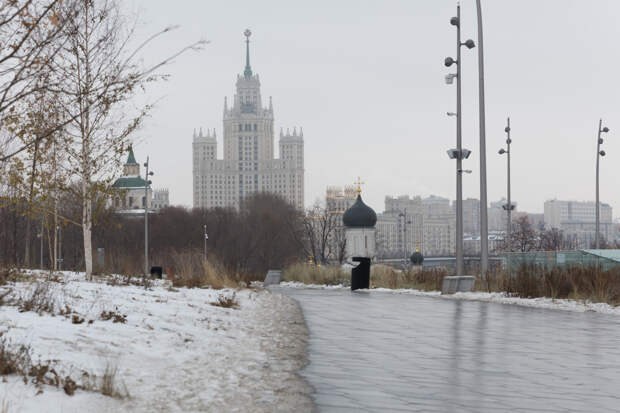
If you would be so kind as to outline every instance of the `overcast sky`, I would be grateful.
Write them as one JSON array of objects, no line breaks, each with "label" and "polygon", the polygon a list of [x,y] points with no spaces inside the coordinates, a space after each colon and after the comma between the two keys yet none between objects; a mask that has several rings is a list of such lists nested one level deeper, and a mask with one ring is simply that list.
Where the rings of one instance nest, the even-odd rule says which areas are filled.
[{"label": "overcast sky", "polygon": [[[140,15],[139,39],[174,23],[181,26],[145,51],[144,60],[152,62],[200,38],[211,41],[201,53],[187,53],[165,69],[171,79],[153,86],[148,97],[158,104],[138,136],[135,151],[140,162],[150,154],[156,187],[169,187],[171,203],[192,206],[191,142],[193,128],[216,128],[220,158],[222,151],[222,115],[224,96],[232,98],[237,74],[244,72],[244,29],[251,28],[251,66],[260,75],[264,104],[273,96],[276,129],[303,126],[305,141],[305,204],[324,197],[326,186],[352,184],[358,175],[364,180],[363,197],[376,211],[383,211],[385,195],[437,195],[455,198],[455,166],[445,151],[455,146],[455,119],[445,115],[455,109],[455,87],[444,84],[444,57],[455,55],[455,29],[448,21],[456,12],[455,0],[310,1],[272,0],[253,1],[135,0],[130,4]],[[488,181],[488,202],[506,195],[506,157],[496,154],[506,139],[503,131],[507,115],[512,119],[512,196],[521,211],[542,212],[545,199],[594,200],[596,137],[599,117],[611,130],[602,148],[608,153],[601,163],[601,201],[611,203],[617,216],[620,212],[618,181],[620,170],[620,49],[617,44],[620,37],[620,2],[616,0],[483,0],[485,51]],[[464,176],[464,196],[479,198],[479,178],[477,49],[463,50],[463,145],[474,153],[463,165],[474,173]],[[462,36],[477,41],[474,0],[462,0]]]}]

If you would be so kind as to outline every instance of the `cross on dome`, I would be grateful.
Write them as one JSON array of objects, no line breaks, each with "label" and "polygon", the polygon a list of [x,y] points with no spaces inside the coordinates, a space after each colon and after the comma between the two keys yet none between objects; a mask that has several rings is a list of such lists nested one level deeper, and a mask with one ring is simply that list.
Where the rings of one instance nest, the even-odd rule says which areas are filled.
[{"label": "cross on dome", "polygon": [[353,183],[356,187],[357,194],[360,195],[362,191],[361,186],[362,185],[366,184],[365,183],[361,181],[360,177],[358,175],[357,181]]}]

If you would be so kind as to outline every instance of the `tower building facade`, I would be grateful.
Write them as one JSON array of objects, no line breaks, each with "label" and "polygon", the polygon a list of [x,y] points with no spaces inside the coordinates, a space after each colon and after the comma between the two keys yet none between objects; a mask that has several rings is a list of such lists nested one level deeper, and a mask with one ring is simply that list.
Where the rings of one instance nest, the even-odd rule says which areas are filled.
[{"label": "tower building facade", "polygon": [[279,140],[279,158],[274,157],[274,112],[271,96],[268,106],[263,106],[259,76],[252,71],[250,63],[249,38],[252,33],[248,29],[244,33],[246,40],[246,64],[243,75],[237,75],[236,92],[230,108],[225,97],[223,115],[223,159],[217,159],[217,139],[215,130],[203,133],[202,129],[193,135],[193,207],[211,208],[216,207],[239,207],[240,203],[245,197],[258,192],[267,192],[279,195],[301,210],[304,206],[304,142],[302,129],[280,129]]}]

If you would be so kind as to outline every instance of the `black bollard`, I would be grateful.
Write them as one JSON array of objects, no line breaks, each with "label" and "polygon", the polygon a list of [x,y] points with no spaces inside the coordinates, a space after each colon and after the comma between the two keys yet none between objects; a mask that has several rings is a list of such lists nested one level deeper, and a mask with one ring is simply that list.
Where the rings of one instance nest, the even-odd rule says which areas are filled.
[{"label": "black bollard", "polygon": [[351,290],[353,291],[359,289],[369,289],[371,259],[364,257],[353,257],[352,261],[361,263],[357,267],[352,268],[351,283]]},{"label": "black bollard", "polygon": [[157,278],[161,279],[162,277],[163,270],[161,266],[152,266],[150,271],[151,277]]}]

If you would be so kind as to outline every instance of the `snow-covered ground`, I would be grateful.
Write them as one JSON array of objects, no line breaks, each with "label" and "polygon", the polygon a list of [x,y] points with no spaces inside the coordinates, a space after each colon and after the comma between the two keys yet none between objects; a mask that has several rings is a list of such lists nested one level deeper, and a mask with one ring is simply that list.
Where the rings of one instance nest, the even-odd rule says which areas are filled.
[{"label": "snow-covered ground", "polygon": [[[406,294],[456,300],[470,300],[509,304],[531,307],[571,311],[582,312],[596,312],[608,314],[620,315],[620,306],[614,306],[604,303],[595,303],[587,301],[581,301],[565,299],[539,298],[528,298],[512,297],[506,293],[498,292],[489,293],[483,292],[478,292],[456,293],[452,295],[443,295],[438,291],[425,291],[410,289],[396,289],[376,288],[371,290],[391,293],[396,294]],[[324,289],[350,289],[342,285],[321,285],[311,284],[309,285],[297,282],[284,282],[280,285],[284,287],[295,288]]]},{"label": "snow-covered ground", "polygon": [[[170,288],[166,282],[158,282],[148,290],[138,286],[109,285],[104,282],[85,282],[82,274],[63,273],[59,282],[50,282],[49,287],[56,304],[55,312],[70,311],[69,317],[29,311],[19,312],[16,306],[0,305],[0,331],[3,339],[13,346],[24,344],[31,346],[34,361],[50,362],[60,377],[71,376],[77,383],[100,380],[106,366],[119,368],[116,381],[121,390],[126,388],[131,396],[121,399],[105,396],[97,392],[78,389],[73,396],[66,395],[62,388],[46,385],[37,387],[17,376],[5,376],[0,384],[0,411],[11,413],[24,412],[228,412],[283,412],[312,410],[309,387],[296,373],[306,364],[305,351],[307,332],[300,309],[291,299],[260,289],[225,290]],[[13,287],[13,298],[29,296],[37,284],[29,281],[0,287],[0,296],[7,287]],[[234,293],[240,308],[226,308],[210,305],[222,295],[229,297]],[[126,323],[103,320],[101,314],[110,311],[126,316]],[[86,321],[80,324],[72,323],[73,313]]]}]

